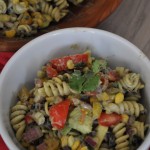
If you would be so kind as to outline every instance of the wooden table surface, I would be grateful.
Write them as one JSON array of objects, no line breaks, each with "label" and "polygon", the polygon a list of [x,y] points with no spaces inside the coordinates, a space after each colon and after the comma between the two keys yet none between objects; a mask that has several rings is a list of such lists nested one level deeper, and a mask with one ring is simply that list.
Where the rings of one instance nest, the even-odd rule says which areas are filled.
[{"label": "wooden table surface", "polygon": [[109,31],[116,34],[121,36],[128,40],[134,44],[144,52],[149,58],[150,60],[150,0],[123,0],[121,4],[113,14],[107,18],[104,22],[100,24],[97,28]]}]

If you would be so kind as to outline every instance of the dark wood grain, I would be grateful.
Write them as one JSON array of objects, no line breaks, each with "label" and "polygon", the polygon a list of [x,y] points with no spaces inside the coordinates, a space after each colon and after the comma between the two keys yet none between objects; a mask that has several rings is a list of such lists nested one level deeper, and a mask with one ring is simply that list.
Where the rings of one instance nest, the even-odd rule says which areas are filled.
[{"label": "dark wood grain", "polygon": [[150,11],[150,0],[123,0],[121,4],[113,14],[101,24],[97,27],[97,28],[109,31],[119,35],[125,38],[134,44],[138,47],[150,58]]},{"label": "dark wood grain", "polygon": [[118,6],[121,2],[123,0],[87,0],[87,1],[78,7],[75,7],[73,8],[71,13],[63,20],[60,23],[51,25],[49,28],[40,31],[39,34],[34,37],[26,38],[22,39],[18,38],[9,39],[5,37],[1,36],[0,39],[0,51],[15,51],[17,50],[25,44],[37,36],[38,36],[47,32],[49,32],[53,30],[65,28],[74,27],[95,27],[110,15]]}]

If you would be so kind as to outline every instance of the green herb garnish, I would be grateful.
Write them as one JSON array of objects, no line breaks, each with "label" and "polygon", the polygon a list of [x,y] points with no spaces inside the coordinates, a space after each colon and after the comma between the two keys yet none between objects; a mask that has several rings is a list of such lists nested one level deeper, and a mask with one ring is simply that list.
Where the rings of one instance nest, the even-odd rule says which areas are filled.
[{"label": "green herb garnish", "polygon": [[82,76],[80,71],[76,70],[73,74],[69,82],[69,86],[74,90],[80,93],[82,90],[82,84],[83,84],[85,80],[84,76]]},{"label": "green herb garnish", "polygon": [[93,75],[92,77],[87,79],[84,83],[82,89],[84,92],[93,91],[98,87],[99,83],[99,76],[97,75]]},{"label": "green herb garnish", "polygon": [[92,65],[92,71],[95,73],[97,73],[101,71],[102,69],[106,69],[107,65],[108,65],[106,60],[100,59],[102,60],[95,60]]},{"label": "green herb garnish", "polygon": [[83,92],[92,91],[96,90],[97,86],[98,88],[99,82],[99,76],[95,74],[92,72],[88,72],[82,75],[80,71],[80,74],[79,72],[75,72],[75,74],[74,72],[69,82],[69,86],[74,90],[80,93]]}]

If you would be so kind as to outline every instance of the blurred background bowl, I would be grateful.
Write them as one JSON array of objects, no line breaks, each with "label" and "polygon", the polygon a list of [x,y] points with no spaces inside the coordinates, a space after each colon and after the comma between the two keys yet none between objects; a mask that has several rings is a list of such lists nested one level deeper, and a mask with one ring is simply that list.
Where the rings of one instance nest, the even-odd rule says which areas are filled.
[{"label": "blurred background bowl", "polygon": [[16,51],[20,48],[25,44],[36,37],[45,33],[58,29],[60,29],[72,27],[95,27],[110,15],[111,15],[114,10],[118,7],[122,0],[86,0],[86,1],[77,7],[73,7],[72,6],[71,11],[67,17],[66,17],[58,23],[54,23],[52,24],[47,28],[40,30],[35,36],[22,38],[14,38],[10,39],[5,37],[0,33],[0,51]]}]

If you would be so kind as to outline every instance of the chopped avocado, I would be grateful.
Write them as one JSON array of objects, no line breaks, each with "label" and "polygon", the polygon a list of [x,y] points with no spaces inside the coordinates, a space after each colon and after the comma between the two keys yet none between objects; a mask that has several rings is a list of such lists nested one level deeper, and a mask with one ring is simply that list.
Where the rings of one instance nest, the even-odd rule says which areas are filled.
[{"label": "chopped avocado", "polygon": [[70,114],[69,119],[69,126],[74,129],[82,133],[82,134],[86,134],[91,132],[92,130],[92,121],[93,123],[92,116],[89,114],[85,114],[84,121],[82,122],[79,120],[82,118],[82,114],[81,110],[82,111],[80,107],[76,107]]},{"label": "chopped avocado", "polygon": [[60,131],[62,135],[66,135],[70,132],[71,128],[71,127],[67,125],[68,126],[66,126]]}]

